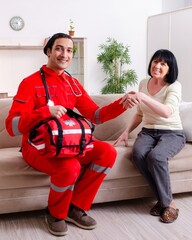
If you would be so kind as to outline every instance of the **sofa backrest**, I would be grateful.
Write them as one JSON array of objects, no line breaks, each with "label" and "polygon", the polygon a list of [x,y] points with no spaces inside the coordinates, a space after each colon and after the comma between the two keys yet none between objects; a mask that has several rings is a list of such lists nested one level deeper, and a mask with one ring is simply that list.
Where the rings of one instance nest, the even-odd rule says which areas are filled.
[{"label": "sofa backrest", "polygon": [[4,99],[0,99],[0,148],[16,147],[20,147],[21,145],[21,136],[11,137],[7,132],[5,126],[5,120],[8,115],[8,113],[10,109],[12,102],[12,98],[2,98]]},{"label": "sofa backrest", "polygon": [[[102,124],[96,126],[94,133],[94,135],[97,139],[107,141],[112,141],[117,139],[126,128],[131,118],[134,114],[136,111],[136,107],[135,107],[125,111],[125,112],[114,119],[113,119]],[[93,95],[91,96],[94,101],[100,106],[103,106],[109,104],[118,99],[122,97],[125,94],[103,94],[99,95]],[[129,134],[129,138],[131,139],[135,139],[137,134],[141,128],[139,125],[136,129]]]},{"label": "sofa backrest", "polygon": [[[110,141],[116,140],[125,129],[129,122],[132,116],[135,112],[135,108],[131,108],[133,109],[129,109],[119,116],[117,118],[96,126],[94,133],[94,136],[98,139],[105,141]],[[12,103],[12,98],[3,98],[5,99],[0,99],[0,107],[1,111],[0,116],[0,148],[11,147],[20,147],[21,143],[21,136],[19,136],[11,137],[7,132],[5,126],[5,120],[8,115],[8,113]],[[101,95],[93,95],[91,96],[94,101],[100,106],[103,106],[109,104],[114,101],[122,97],[124,95],[122,94],[103,94]],[[129,138],[135,138],[137,133],[140,128],[135,129],[130,135],[129,133]]]}]

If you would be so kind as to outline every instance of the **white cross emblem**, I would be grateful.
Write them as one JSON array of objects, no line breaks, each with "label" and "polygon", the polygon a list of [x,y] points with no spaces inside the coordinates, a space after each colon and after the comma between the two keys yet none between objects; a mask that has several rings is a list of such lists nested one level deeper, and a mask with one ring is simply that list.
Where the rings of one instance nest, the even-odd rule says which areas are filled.
[{"label": "white cross emblem", "polygon": [[74,121],[70,119],[71,120],[65,120],[64,123],[69,126],[74,126],[75,124],[75,122]]}]

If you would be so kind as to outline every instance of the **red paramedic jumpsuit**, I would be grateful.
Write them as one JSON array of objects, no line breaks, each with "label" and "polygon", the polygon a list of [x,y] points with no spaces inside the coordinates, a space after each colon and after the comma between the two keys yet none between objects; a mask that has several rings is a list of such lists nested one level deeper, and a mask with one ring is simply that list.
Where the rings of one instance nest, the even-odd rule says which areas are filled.
[{"label": "red paramedic jumpsuit", "polygon": [[[69,207],[71,203],[84,210],[89,210],[96,194],[104,178],[114,164],[116,157],[116,151],[110,144],[97,140],[94,141],[94,146],[93,150],[87,152],[84,157],[67,158],[59,159],[48,158],[39,154],[38,150],[29,144],[28,140],[30,129],[41,120],[49,119],[51,116],[47,103],[45,91],[41,77],[40,70],[23,80],[20,84],[17,93],[14,97],[13,103],[6,121],[6,126],[7,130],[11,136],[22,134],[22,154],[25,161],[34,168],[49,175],[50,177],[50,190],[48,202],[48,208],[52,216],[58,219],[66,219]],[[59,75],[44,65],[43,68],[51,99],[55,105],[60,105],[72,109],[77,108],[81,114],[96,124],[101,123],[116,117],[126,110],[119,103],[120,99],[106,106],[99,108],[92,100],[84,89],[76,79],[74,79],[76,85],[66,73]],[[76,181],[80,173],[81,166],[87,165],[86,170],[81,178]]]}]

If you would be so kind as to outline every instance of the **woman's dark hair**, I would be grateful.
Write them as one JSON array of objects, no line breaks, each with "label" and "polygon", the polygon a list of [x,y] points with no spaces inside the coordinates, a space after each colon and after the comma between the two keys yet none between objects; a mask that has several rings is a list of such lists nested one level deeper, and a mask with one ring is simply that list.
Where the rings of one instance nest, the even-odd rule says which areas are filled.
[{"label": "woman's dark hair", "polygon": [[170,51],[166,49],[160,49],[155,52],[150,61],[148,68],[148,73],[152,78],[151,73],[151,65],[153,60],[162,61],[164,61],[169,66],[169,70],[166,76],[165,82],[166,80],[166,82],[171,84],[171,83],[175,82],[178,76],[178,68],[177,61],[173,53]]},{"label": "woman's dark hair", "polygon": [[47,55],[47,51],[48,49],[52,50],[52,48],[56,39],[61,38],[67,38],[71,40],[73,43],[73,40],[70,35],[63,33],[57,33],[55,34],[51,37],[50,37],[45,46],[43,50],[46,55]]}]

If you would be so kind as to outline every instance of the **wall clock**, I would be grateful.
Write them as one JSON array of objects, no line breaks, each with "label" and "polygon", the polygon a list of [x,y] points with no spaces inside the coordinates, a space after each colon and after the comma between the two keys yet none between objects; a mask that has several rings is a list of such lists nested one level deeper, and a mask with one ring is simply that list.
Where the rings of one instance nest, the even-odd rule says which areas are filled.
[{"label": "wall clock", "polygon": [[10,26],[13,30],[18,31],[22,30],[24,26],[24,24],[25,24],[23,19],[22,18],[18,16],[15,16],[11,18],[10,21]]}]

